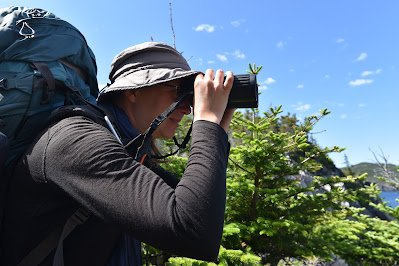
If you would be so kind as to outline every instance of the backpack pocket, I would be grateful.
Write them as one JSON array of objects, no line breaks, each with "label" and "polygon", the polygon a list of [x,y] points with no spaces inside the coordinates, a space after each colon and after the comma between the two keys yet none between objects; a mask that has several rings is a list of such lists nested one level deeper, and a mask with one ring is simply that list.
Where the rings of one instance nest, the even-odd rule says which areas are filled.
[{"label": "backpack pocket", "polygon": [[15,135],[16,130],[23,120],[29,109],[32,101],[34,73],[8,72],[0,70],[0,131],[4,133],[11,140]]}]

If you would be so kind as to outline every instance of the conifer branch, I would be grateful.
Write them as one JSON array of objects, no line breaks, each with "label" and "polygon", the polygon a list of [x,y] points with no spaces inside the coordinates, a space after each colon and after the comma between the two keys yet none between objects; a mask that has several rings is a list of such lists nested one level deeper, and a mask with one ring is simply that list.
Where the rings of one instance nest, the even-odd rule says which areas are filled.
[{"label": "conifer branch", "polygon": [[234,161],[229,157],[228,160],[229,158],[229,162],[230,161],[236,166],[242,170],[248,173],[249,174],[255,175],[255,173],[251,172],[244,168]]}]

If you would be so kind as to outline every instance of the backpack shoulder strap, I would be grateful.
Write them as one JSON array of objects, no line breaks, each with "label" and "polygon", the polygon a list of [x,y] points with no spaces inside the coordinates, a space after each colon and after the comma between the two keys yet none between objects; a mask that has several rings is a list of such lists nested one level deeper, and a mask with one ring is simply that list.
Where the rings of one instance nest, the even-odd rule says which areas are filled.
[{"label": "backpack shoulder strap", "polygon": [[88,118],[94,122],[99,124],[105,126],[107,125],[104,119],[105,114],[102,109],[96,106],[86,105],[66,105],[58,108],[52,112],[44,126],[47,127],[52,124],[54,124],[66,118],[77,116],[82,116]]},{"label": "backpack shoulder strap", "polygon": [[77,226],[82,224],[87,221],[90,215],[84,208],[80,208],[70,216],[65,224],[62,228],[62,225],[57,227],[44,239],[17,265],[20,266],[38,265],[56,248],[53,265],[61,266],[64,265],[63,252],[63,242],[67,237]]},{"label": "backpack shoulder strap", "polygon": [[108,128],[122,145],[121,135],[117,129],[117,125],[114,118],[113,114],[106,109],[88,102],[87,101],[85,105],[67,105],[60,107],[53,112],[48,119],[45,127],[55,123],[69,117],[78,116],[83,116],[88,118],[94,122]]}]

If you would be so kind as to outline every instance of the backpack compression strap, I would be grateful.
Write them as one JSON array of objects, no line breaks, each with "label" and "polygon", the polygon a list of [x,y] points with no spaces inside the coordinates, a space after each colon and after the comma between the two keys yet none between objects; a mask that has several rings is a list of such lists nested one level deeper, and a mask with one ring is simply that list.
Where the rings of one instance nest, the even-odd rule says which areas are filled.
[{"label": "backpack compression strap", "polygon": [[54,94],[56,86],[55,85],[55,79],[51,71],[45,62],[32,62],[32,64],[37,70],[41,72],[42,76],[44,79],[47,86],[44,86],[42,94],[42,99],[41,104],[48,104],[52,98],[52,94]]}]

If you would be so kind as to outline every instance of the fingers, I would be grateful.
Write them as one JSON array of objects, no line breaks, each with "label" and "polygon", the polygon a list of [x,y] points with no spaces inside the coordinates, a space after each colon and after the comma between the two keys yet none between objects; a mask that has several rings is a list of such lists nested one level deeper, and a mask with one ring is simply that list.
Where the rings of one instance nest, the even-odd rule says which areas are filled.
[{"label": "fingers", "polygon": [[228,99],[233,82],[233,72],[226,72],[226,79],[225,79],[223,70],[217,70],[216,73],[211,69],[207,69],[204,75],[200,74],[196,77],[195,81],[194,90],[194,121],[199,120],[207,120],[218,124],[222,121],[223,117],[227,104]]},{"label": "fingers", "polygon": [[223,84],[224,74],[225,73],[221,70],[217,70],[216,73],[214,80],[215,85],[219,86],[219,85]]},{"label": "fingers", "polygon": [[214,79],[214,70],[212,69],[207,69],[205,73],[205,77],[206,77],[212,80]]},{"label": "fingers", "polygon": [[226,87],[230,86],[230,90],[233,84],[234,78],[233,72],[229,71],[228,71],[226,73],[226,78],[224,82],[224,86]]},{"label": "fingers", "polygon": [[233,83],[234,77],[232,72],[227,70],[226,75],[226,80],[225,78],[224,71],[220,69],[216,71],[216,74],[213,69],[208,69],[205,73],[204,79],[213,84],[209,84],[216,90],[222,90],[229,94]]}]

